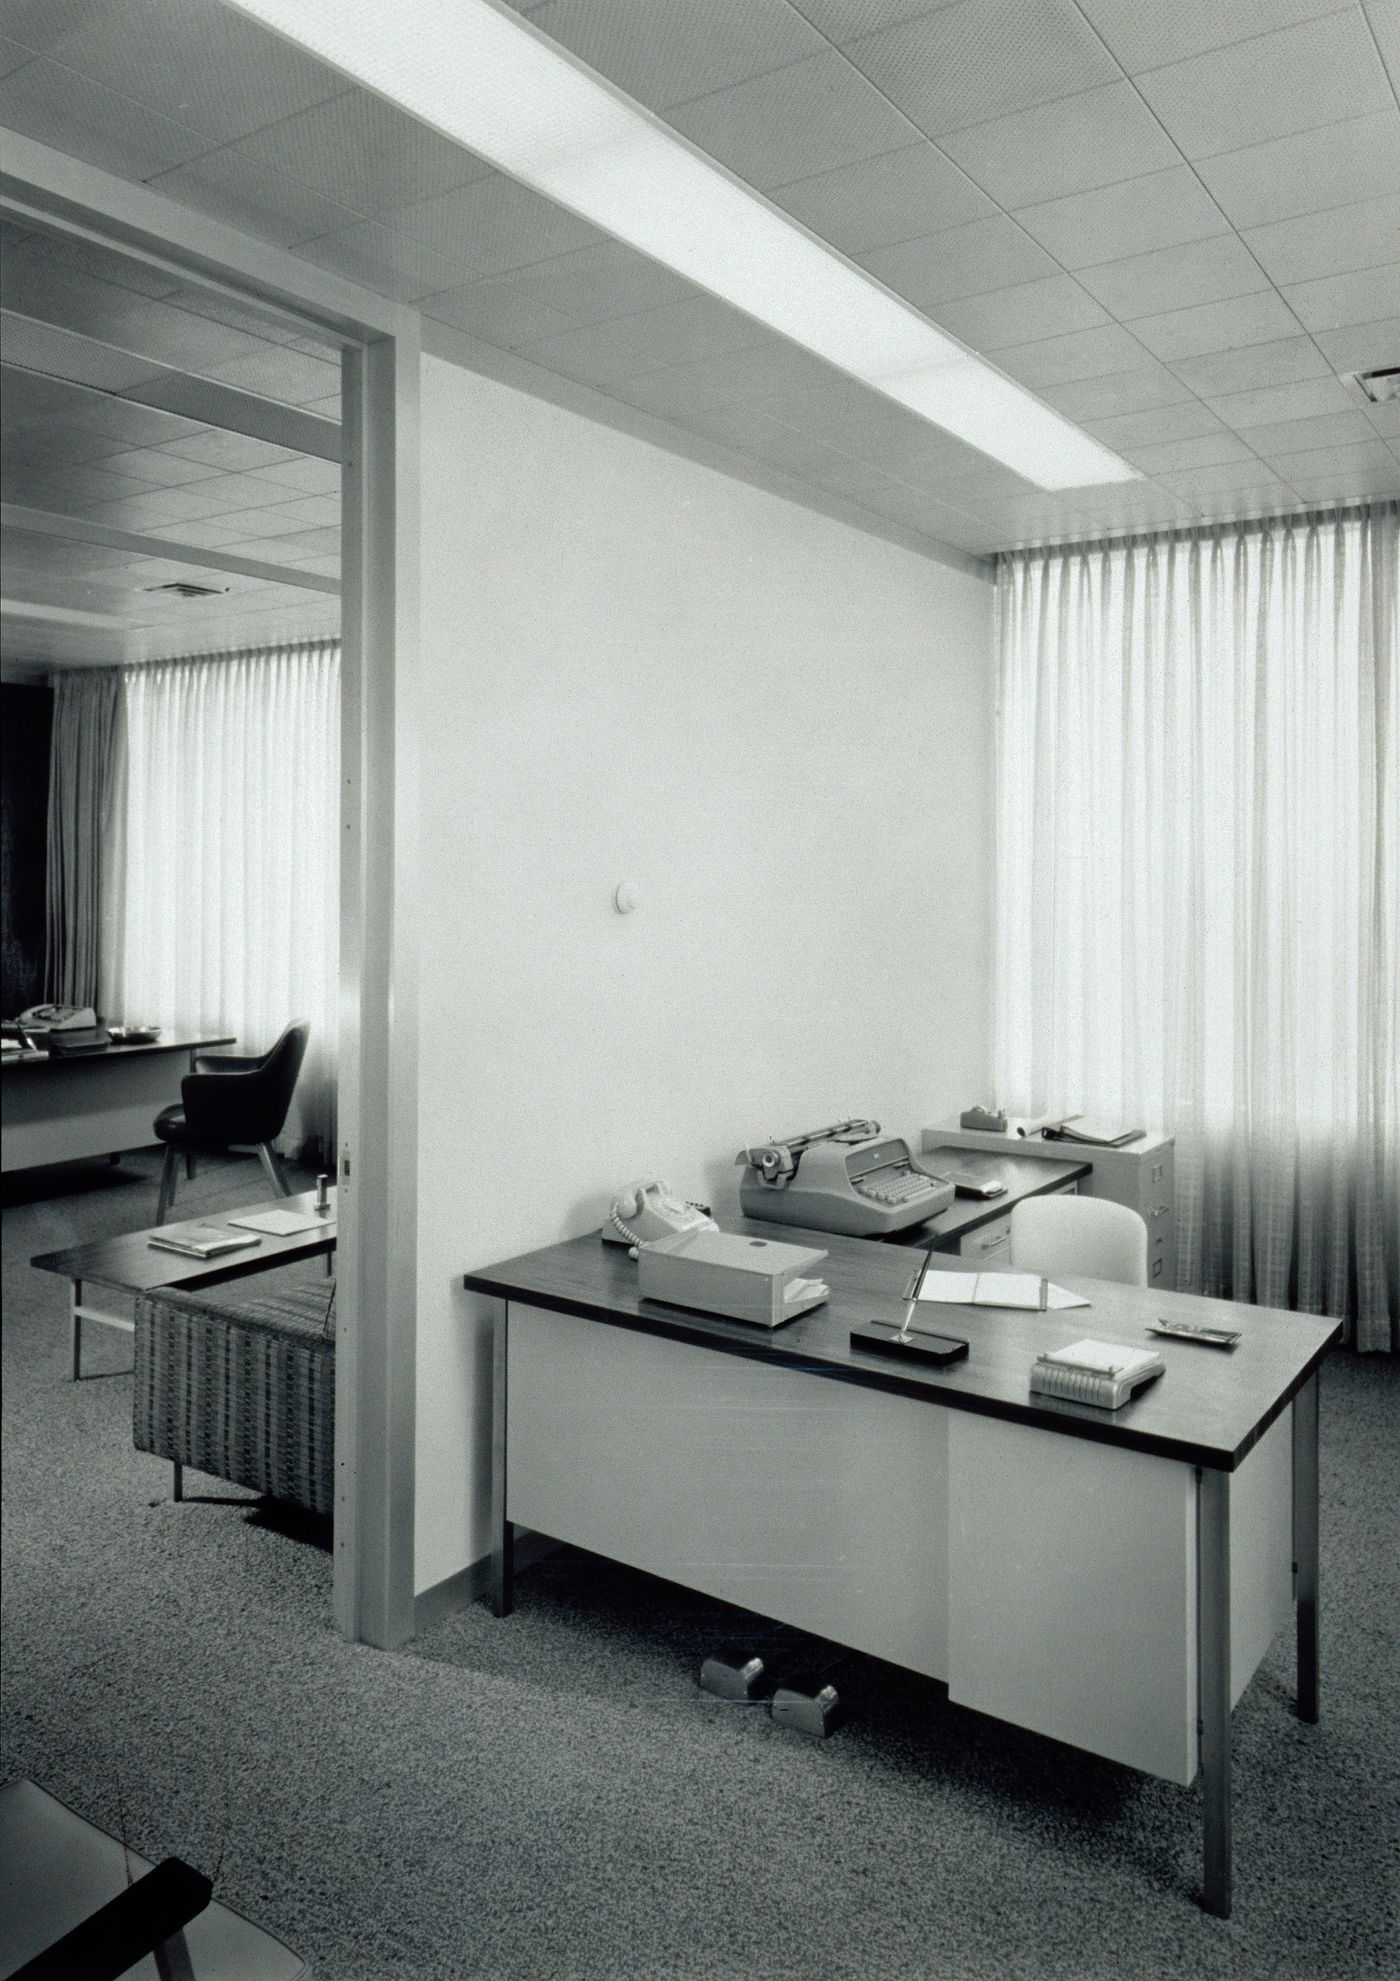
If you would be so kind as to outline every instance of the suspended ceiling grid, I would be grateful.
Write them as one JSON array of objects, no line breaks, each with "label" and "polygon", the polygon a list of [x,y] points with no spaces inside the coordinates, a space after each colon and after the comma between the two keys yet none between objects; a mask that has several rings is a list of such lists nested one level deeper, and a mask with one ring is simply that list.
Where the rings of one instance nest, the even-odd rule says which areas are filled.
[{"label": "suspended ceiling grid", "polygon": [[[216,292],[189,285],[124,254],[7,221],[0,228],[0,515],[0,627],[9,671],[136,661],[339,634],[339,351]],[[178,582],[212,588],[213,597],[185,598],[155,588]]]},{"label": "suspended ceiling grid", "polygon": [[[1370,405],[1349,376],[1400,358],[1400,14],[1384,0],[1178,0],[952,0],[538,0],[528,19],[837,249],[1130,460],[1144,477],[1131,485],[1047,495],[516,183],[214,0],[2,0],[0,121],[275,242],[542,366],[907,528],[973,552],[1108,529],[1173,524],[1400,494],[1400,407]],[[239,377],[236,357],[207,369]]]}]

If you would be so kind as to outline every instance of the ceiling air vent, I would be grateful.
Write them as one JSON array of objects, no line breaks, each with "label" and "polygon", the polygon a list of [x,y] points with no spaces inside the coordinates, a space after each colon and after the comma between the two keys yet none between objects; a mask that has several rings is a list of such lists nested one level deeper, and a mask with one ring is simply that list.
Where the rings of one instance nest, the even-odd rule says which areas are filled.
[{"label": "ceiling air vent", "polygon": [[149,593],[170,593],[186,599],[200,598],[219,595],[229,588],[214,587],[183,581],[174,581],[144,588]]},{"label": "ceiling air vent", "polygon": [[1400,400],[1400,366],[1391,366],[1363,373],[1354,374],[1355,382],[1368,399],[1378,404]]}]

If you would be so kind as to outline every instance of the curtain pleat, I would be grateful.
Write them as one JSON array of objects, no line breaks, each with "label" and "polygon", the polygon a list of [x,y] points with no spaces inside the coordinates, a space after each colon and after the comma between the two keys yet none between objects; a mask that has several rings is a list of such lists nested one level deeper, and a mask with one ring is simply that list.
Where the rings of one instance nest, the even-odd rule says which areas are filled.
[{"label": "curtain pleat", "polygon": [[1163,1127],[1178,1138],[1178,1284],[1204,1292],[1341,1317],[1359,1348],[1400,1347],[1400,699],[1396,693],[1400,507],[1389,503],[1347,513],[1007,555],[998,564],[999,717],[996,1053],[1000,1100],[1014,1114],[1073,1112]]},{"label": "curtain pleat", "polygon": [[107,846],[113,829],[113,804],[119,788],[117,769],[122,753],[123,684],[114,668],[58,674],[54,694],[47,818],[46,995],[51,1002],[98,1007]]},{"label": "curtain pleat", "polygon": [[310,1020],[310,1042],[282,1145],[334,1149],[338,956],[339,648],[323,644],[125,669],[127,745],[120,821],[126,886],[104,964],[111,1016],[236,1037],[242,1054],[264,1052],[293,1020]]}]

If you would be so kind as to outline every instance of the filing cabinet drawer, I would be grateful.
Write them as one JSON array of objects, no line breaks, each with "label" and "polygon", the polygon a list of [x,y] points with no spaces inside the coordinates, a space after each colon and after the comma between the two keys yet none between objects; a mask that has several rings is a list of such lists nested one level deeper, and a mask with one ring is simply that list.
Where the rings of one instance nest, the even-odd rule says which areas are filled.
[{"label": "filing cabinet drawer", "polygon": [[964,1258],[1004,1262],[1009,1255],[1010,1217],[1008,1213],[964,1234],[959,1245],[959,1255]]}]

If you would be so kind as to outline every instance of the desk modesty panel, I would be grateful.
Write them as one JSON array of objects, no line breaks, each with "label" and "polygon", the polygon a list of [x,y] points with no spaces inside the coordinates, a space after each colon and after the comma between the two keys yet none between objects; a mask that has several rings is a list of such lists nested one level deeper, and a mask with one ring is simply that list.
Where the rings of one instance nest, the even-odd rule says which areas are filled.
[{"label": "desk modesty panel", "polygon": [[182,1077],[193,1068],[195,1055],[235,1043],[231,1036],[195,1037],[176,1035],[145,1045],[114,1045],[98,1051],[65,1057],[28,1051],[3,1056],[3,1153],[0,1164],[4,1172],[60,1162],[105,1156],[154,1144],[154,1116],[166,1106],[180,1102]]}]

